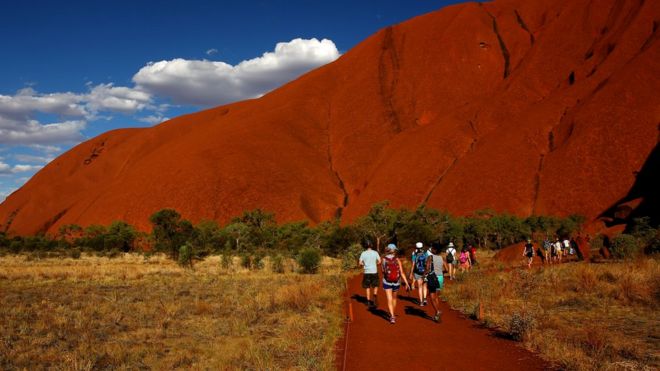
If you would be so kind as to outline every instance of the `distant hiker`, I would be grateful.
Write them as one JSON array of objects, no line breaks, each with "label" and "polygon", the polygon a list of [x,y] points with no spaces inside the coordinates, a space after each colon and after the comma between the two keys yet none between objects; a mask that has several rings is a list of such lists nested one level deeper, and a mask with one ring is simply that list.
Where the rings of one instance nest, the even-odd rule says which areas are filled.
[{"label": "distant hiker", "polygon": [[527,267],[531,269],[534,253],[534,247],[531,239],[527,239],[527,241],[525,245],[524,244],[523,256],[527,258]]},{"label": "distant hiker", "polygon": [[554,252],[553,257],[556,263],[561,263],[562,253],[562,244],[558,237],[555,238],[554,247]]},{"label": "distant hiker", "polygon": [[575,238],[571,238],[571,247],[575,252],[579,261],[583,261],[584,259],[584,257],[582,253],[581,247],[577,240],[579,239],[581,240],[582,239],[580,235],[578,235],[577,239]]},{"label": "distant hiker", "polygon": [[543,252],[545,257],[544,262],[544,263],[548,264],[552,264],[551,256],[552,244],[548,239],[547,236],[546,238],[543,242]]},{"label": "distant hiker", "polygon": [[565,238],[562,243],[563,244],[562,248],[564,257],[568,257],[569,253],[571,256],[572,254],[570,251],[570,242],[568,238]]},{"label": "distant hiker", "polygon": [[474,266],[478,265],[477,259],[476,256],[476,247],[470,244],[468,246],[470,257],[471,262],[472,266]]},{"label": "distant hiker", "polygon": [[456,267],[458,264],[458,259],[457,252],[452,242],[449,242],[448,246],[446,250],[446,261],[448,265],[449,280],[455,280]]},{"label": "distant hiker", "polygon": [[400,288],[402,278],[407,288],[409,288],[409,284],[403,272],[403,268],[400,260],[396,257],[395,253],[397,250],[396,245],[390,243],[386,248],[386,255],[382,260],[383,282],[383,288],[386,294],[390,316],[390,323],[394,324],[396,320],[395,317],[395,313],[397,302],[397,293]]},{"label": "distant hiker", "polygon": [[438,291],[442,290],[444,286],[444,282],[443,269],[448,268],[442,257],[439,244],[433,244],[431,248],[431,256],[427,259],[425,271],[427,280],[428,290],[433,308],[436,312],[433,318],[434,322],[438,322],[442,313],[440,309],[440,301],[438,295]]},{"label": "distant hiker", "polygon": [[459,256],[459,261],[460,265],[459,265],[461,273],[466,272],[464,271],[469,270],[472,264],[471,263],[470,256],[467,248],[465,246],[461,251],[461,252]]},{"label": "distant hiker", "polygon": [[[370,241],[365,242],[366,250],[362,252],[359,258],[359,265],[363,267],[364,271],[362,283],[362,287],[366,290],[367,303],[369,307],[375,307],[378,305],[377,294],[379,283],[378,271],[377,266],[381,263],[381,259],[378,253],[374,250]],[[371,292],[373,289],[373,302],[371,298]]]},{"label": "distant hiker", "polygon": [[422,248],[424,247],[423,242],[417,242],[415,251],[412,254],[412,265],[409,276],[409,280],[417,284],[418,293],[420,306],[425,306],[427,303],[426,299],[428,290],[424,275],[427,257],[429,257],[430,253]]}]

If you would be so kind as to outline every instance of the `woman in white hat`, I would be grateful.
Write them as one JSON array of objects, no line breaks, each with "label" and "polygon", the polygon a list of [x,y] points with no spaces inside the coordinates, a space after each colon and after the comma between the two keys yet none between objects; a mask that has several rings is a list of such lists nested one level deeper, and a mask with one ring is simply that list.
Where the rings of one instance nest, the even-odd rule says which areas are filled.
[{"label": "woman in white hat", "polygon": [[454,246],[453,242],[449,242],[446,252],[445,261],[447,262],[448,268],[449,279],[454,281],[455,277],[456,266],[458,265],[458,260],[457,251]]},{"label": "woman in white hat", "polygon": [[411,261],[412,259],[412,264],[408,279],[417,284],[419,300],[419,305],[424,307],[427,303],[427,299],[428,289],[424,274],[426,265],[426,261],[430,254],[429,252],[423,249],[424,246],[422,242],[417,242],[415,251],[412,254]]},{"label": "woman in white hat", "polygon": [[389,244],[386,248],[386,254],[382,260],[383,282],[383,288],[386,295],[391,324],[395,324],[395,313],[397,302],[397,294],[401,284],[401,278],[405,282],[406,288],[410,288],[408,281],[403,273],[403,269],[401,261],[395,254],[397,249],[395,244]]}]

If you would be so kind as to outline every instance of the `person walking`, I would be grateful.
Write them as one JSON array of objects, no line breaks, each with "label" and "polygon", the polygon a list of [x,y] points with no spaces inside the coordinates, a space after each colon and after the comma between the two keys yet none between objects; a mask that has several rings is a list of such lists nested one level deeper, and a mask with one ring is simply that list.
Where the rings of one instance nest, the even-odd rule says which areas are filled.
[{"label": "person walking", "polygon": [[417,288],[420,306],[425,306],[427,303],[426,297],[427,299],[428,290],[424,275],[426,265],[426,261],[430,254],[429,252],[423,249],[424,246],[422,242],[417,242],[415,251],[413,252],[411,257],[412,263],[411,269],[409,275],[409,279],[413,284],[417,283]]},{"label": "person walking", "polygon": [[554,262],[551,260],[551,256],[552,244],[547,237],[546,237],[543,242],[542,247],[543,245],[543,251],[545,259],[544,260],[544,264],[551,264]]},{"label": "person walking", "polygon": [[[359,258],[359,265],[363,267],[364,270],[362,282],[362,286],[366,291],[367,306],[371,308],[377,307],[378,304],[377,297],[379,283],[378,270],[378,266],[381,262],[380,255],[374,250],[370,241],[366,241],[365,244],[366,249],[361,254]],[[371,295],[372,290],[373,292],[373,302]]]},{"label": "person walking", "polygon": [[442,257],[439,244],[433,244],[431,248],[431,255],[426,263],[425,274],[427,279],[427,283],[431,304],[435,312],[433,319],[435,322],[439,322],[442,314],[440,307],[440,300],[437,293],[444,288],[444,277],[443,270],[448,269],[447,265]]},{"label": "person walking", "polygon": [[559,238],[560,237],[556,237],[555,240],[554,245],[555,253],[554,258],[555,256],[555,262],[557,263],[561,263],[562,257],[562,243]]},{"label": "person walking", "polygon": [[471,268],[471,262],[469,253],[466,247],[463,247],[459,256],[459,262],[460,272],[463,273]]},{"label": "person walking", "polygon": [[453,242],[449,242],[448,246],[446,250],[446,261],[448,265],[449,280],[455,280],[456,267],[458,264],[458,259],[457,252],[454,246]]},{"label": "person walking", "polygon": [[470,257],[471,262],[472,266],[474,266],[478,265],[476,254],[476,247],[473,245],[469,244],[468,246]]},{"label": "person walking", "polygon": [[396,321],[395,312],[397,304],[397,295],[401,285],[401,280],[402,278],[408,290],[410,287],[403,270],[402,262],[395,255],[397,248],[393,243],[386,246],[386,254],[382,260],[383,282],[383,286],[387,299],[388,308],[390,316],[390,323],[394,325]]},{"label": "person walking", "polygon": [[525,245],[524,244],[523,256],[526,257],[527,261],[527,265],[528,269],[531,269],[531,266],[533,261],[534,251],[534,247],[531,239],[527,239],[527,241]]}]

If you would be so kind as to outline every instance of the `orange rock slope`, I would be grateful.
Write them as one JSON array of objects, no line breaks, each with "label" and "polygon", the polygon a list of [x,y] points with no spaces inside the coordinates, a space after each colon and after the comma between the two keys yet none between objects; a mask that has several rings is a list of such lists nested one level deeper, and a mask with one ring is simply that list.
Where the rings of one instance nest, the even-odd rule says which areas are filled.
[{"label": "orange rock slope", "polygon": [[79,145],[54,160],[0,205],[0,222],[13,233],[55,232],[60,225],[71,223],[86,225],[122,219],[147,230],[149,215],[162,208],[173,207],[192,220],[213,219],[223,222],[245,210],[259,207],[276,213],[280,221],[308,219],[314,223],[340,215],[349,221],[366,212],[373,202],[389,199],[395,207],[426,204],[462,215],[484,207],[524,215],[581,213],[592,219],[627,196],[638,172],[657,143],[660,118],[660,53],[659,44],[660,2],[638,0],[511,0],[500,0],[483,4],[467,3],[446,8],[379,31],[333,63],[313,71],[259,99],[245,101],[179,117],[151,128],[110,131]]}]

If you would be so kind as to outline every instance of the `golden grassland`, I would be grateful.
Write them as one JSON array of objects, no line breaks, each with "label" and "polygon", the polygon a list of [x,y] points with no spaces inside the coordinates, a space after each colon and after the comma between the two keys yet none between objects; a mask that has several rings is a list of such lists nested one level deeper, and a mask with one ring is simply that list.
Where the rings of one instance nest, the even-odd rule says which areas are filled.
[{"label": "golden grassland", "polygon": [[656,369],[660,366],[660,262],[652,258],[644,258],[632,261],[596,264],[582,263],[570,263],[530,270],[518,268],[506,270],[486,256],[484,268],[475,269],[446,287],[444,294],[446,300],[455,308],[474,317],[479,317],[479,302],[482,308],[482,320],[487,326],[498,329],[501,334],[521,340],[526,347],[539,353],[547,360],[563,369],[587,370]]},{"label": "golden grassland", "polygon": [[319,275],[304,275],[291,272],[292,262],[287,262],[287,274],[271,273],[268,268],[256,272],[238,268],[237,258],[229,269],[223,269],[219,257],[211,257],[195,265],[194,270],[184,269],[161,256],[124,255],[116,259],[83,256],[79,259],[46,259],[28,261],[24,256],[7,256],[0,259],[0,369],[173,369],[334,369],[334,346],[342,331],[341,294],[345,287],[345,276],[339,272],[337,262],[325,258]]}]

